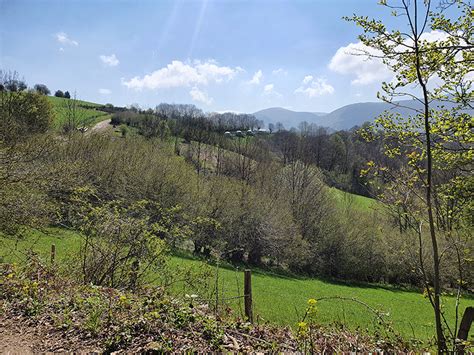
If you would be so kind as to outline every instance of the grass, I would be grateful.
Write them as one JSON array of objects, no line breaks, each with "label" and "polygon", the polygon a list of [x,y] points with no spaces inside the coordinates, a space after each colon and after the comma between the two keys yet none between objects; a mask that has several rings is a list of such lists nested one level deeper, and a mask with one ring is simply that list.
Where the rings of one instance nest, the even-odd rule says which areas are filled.
[{"label": "grass", "polygon": [[[392,323],[394,329],[405,337],[427,340],[434,334],[432,309],[428,302],[420,293],[391,286],[372,284],[354,284],[288,276],[254,269],[252,278],[254,310],[255,317],[262,321],[267,321],[274,324],[294,326],[303,314],[308,298],[336,297],[355,298],[378,310],[387,314],[386,319]],[[0,262],[24,261],[26,257],[25,250],[32,249],[48,261],[51,244],[56,245],[58,263],[65,263],[71,260],[72,255],[80,247],[80,238],[77,233],[63,229],[51,228],[45,232],[30,232],[25,239],[15,240],[0,235]],[[325,325],[338,321],[352,329],[359,328],[374,331],[376,324],[374,315],[363,306],[351,301],[345,301],[337,300],[321,300],[318,304],[318,320]],[[218,274],[219,298],[229,298],[242,294],[243,280],[243,271],[229,266],[224,266],[219,268],[213,267],[211,285],[215,284],[215,275]],[[204,261],[185,256],[171,256],[170,265],[174,268],[202,269]],[[241,298],[226,301],[236,314],[241,314],[243,306]],[[456,299],[447,296],[443,298],[444,306],[448,314],[453,314]],[[175,294],[183,295],[195,291],[178,282],[174,286]],[[466,306],[474,306],[474,298],[464,298],[460,308],[462,313]],[[454,324],[454,318],[449,318],[450,323]],[[202,280],[203,286],[206,280]]]},{"label": "grass", "polygon": [[[81,122],[84,122],[85,125],[90,127],[99,122],[108,119],[110,119],[111,115],[105,112],[97,110],[103,105],[94,103],[78,100],[78,111],[77,115]],[[65,106],[66,102],[71,99],[60,98],[52,96],[48,96],[48,100],[52,103],[55,113],[55,118],[54,125],[56,128],[60,128],[62,124],[66,119],[67,110]]]},{"label": "grass", "polygon": [[330,188],[330,192],[340,206],[351,206],[359,210],[368,210],[376,207],[377,201],[371,198],[346,192],[333,187]]}]

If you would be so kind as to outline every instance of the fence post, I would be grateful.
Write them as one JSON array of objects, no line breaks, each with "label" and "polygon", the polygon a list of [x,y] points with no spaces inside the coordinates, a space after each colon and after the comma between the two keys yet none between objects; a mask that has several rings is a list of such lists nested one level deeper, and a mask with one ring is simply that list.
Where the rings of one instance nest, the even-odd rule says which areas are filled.
[{"label": "fence post", "polygon": [[249,323],[253,323],[252,299],[251,275],[251,270],[247,269],[244,272],[244,290],[245,310],[245,314],[248,319]]},{"label": "fence post", "polygon": [[[458,334],[457,338],[463,341],[466,341],[469,333],[470,328],[474,319],[474,307],[467,307],[464,313],[459,327]],[[459,354],[464,354],[464,345],[460,344],[458,350],[459,348]]]},{"label": "fence post", "polygon": [[54,265],[55,261],[56,248],[54,243],[53,245],[52,243],[51,248],[51,265]]}]

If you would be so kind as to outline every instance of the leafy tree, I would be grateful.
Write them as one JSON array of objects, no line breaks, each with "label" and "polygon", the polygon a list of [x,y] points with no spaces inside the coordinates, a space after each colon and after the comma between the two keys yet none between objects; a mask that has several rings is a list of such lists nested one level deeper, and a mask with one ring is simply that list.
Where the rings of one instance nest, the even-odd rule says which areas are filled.
[{"label": "leafy tree", "polygon": [[4,90],[8,91],[13,92],[25,91],[27,89],[27,85],[24,80],[19,78],[19,74],[15,71],[4,71],[0,70],[0,91],[4,91]]},{"label": "leafy tree", "polygon": [[[381,21],[355,15],[347,19],[359,25],[365,32],[358,37],[367,48],[356,54],[382,60],[395,74],[392,82],[382,84],[383,93],[378,94],[383,101],[398,104],[393,100],[402,97],[411,98],[420,104],[420,109],[415,109],[410,117],[403,117],[387,112],[377,120],[376,129],[382,130],[385,138],[385,152],[387,156],[405,161],[402,170],[394,171],[381,166],[379,172],[392,182],[390,191],[400,198],[392,199],[392,205],[402,206],[410,226],[419,234],[420,248],[419,252],[421,273],[428,297],[434,309],[437,343],[439,352],[447,351],[447,337],[448,333],[455,347],[456,329],[452,330],[444,318],[441,302],[441,253],[439,247],[440,239],[451,239],[462,226],[457,222],[446,228],[437,223],[437,216],[444,216],[449,220],[459,221],[459,215],[452,203],[462,188],[473,177],[469,173],[474,153],[472,147],[472,117],[462,110],[472,105],[472,77],[468,77],[473,70],[473,12],[468,2],[460,0],[444,2],[435,10],[431,0],[418,1],[399,0],[395,1],[381,0],[381,5],[391,10],[392,15],[407,20],[408,31],[390,29]],[[422,254],[422,229],[427,223],[432,255],[432,272],[428,270]],[[438,40],[427,34],[430,29],[438,31]],[[409,193],[410,199],[400,197],[403,191]],[[375,169],[375,165],[371,162],[365,172]],[[437,105],[435,100],[442,101],[444,105]],[[453,243],[454,249],[460,246]],[[449,16],[446,9],[450,8]]]},{"label": "leafy tree", "polygon": [[64,94],[64,98],[69,99],[71,98],[71,96],[69,92],[70,91],[65,91]]},{"label": "leafy tree", "polygon": [[34,89],[36,92],[42,95],[49,95],[51,93],[49,89],[46,85],[42,84],[35,84]]},{"label": "leafy tree", "polygon": [[51,105],[45,97],[34,92],[21,92],[16,91],[12,92],[0,92],[0,141],[7,143],[11,143],[19,141],[31,135],[42,133],[46,132],[50,127],[53,121],[54,113]]},{"label": "leafy tree", "polygon": [[56,97],[60,97],[60,98],[64,97],[64,93],[60,90],[57,90],[54,95]]}]

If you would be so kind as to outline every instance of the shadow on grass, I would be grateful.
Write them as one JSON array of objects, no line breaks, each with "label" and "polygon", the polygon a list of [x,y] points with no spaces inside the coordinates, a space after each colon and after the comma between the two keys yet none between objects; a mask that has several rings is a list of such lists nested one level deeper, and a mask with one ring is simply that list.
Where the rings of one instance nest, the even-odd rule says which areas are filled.
[{"label": "shadow on grass", "polygon": [[[353,287],[363,289],[368,289],[389,291],[395,293],[405,293],[409,292],[418,294],[422,294],[420,288],[415,286],[406,284],[398,285],[382,283],[374,283],[349,280],[344,280],[327,277],[312,277],[308,275],[295,274],[290,271],[276,268],[267,268],[257,267],[243,263],[233,264],[223,260],[219,260],[219,268],[231,271],[243,272],[246,269],[251,269],[253,274],[259,276],[276,278],[286,280],[311,281],[313,280],[336,286],[340,286]],[[181,250],[174,250],[171,255],[179,258],[199,262],[204,262],[212,266],[217,266],[217,260],[213,258],[207,258]],[[464,293],[462,298],[469,300],[474,300],[474,294]]]}]

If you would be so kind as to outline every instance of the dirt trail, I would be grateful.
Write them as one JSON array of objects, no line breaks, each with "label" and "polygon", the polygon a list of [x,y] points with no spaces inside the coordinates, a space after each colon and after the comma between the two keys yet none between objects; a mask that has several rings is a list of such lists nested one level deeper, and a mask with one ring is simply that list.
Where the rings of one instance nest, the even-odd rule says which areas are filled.
[{"label": "dirt trail", "polygon": [[0,317],[0,354],[32,354],[36,344],[35,338],[38,337],[31,332],[25,331],[25,328],[21,321],[17,321]]},{"label": "dirt trail", "polygon": [[101,121],[94,125],[91,129],[92,132],[101,132],[113,127],[110,124],[110,118],[108,118],[108,119]]},{"label": "dirt trail", "polygon": [[0,354],[31,354],[49,352],[53,352],[98,353],[102,352],[93,344],[88,344],[88,342],[78,338],[76,334],[65,331],[58,331],[48,324],[39,324],[21,317],[0,315]]}]

